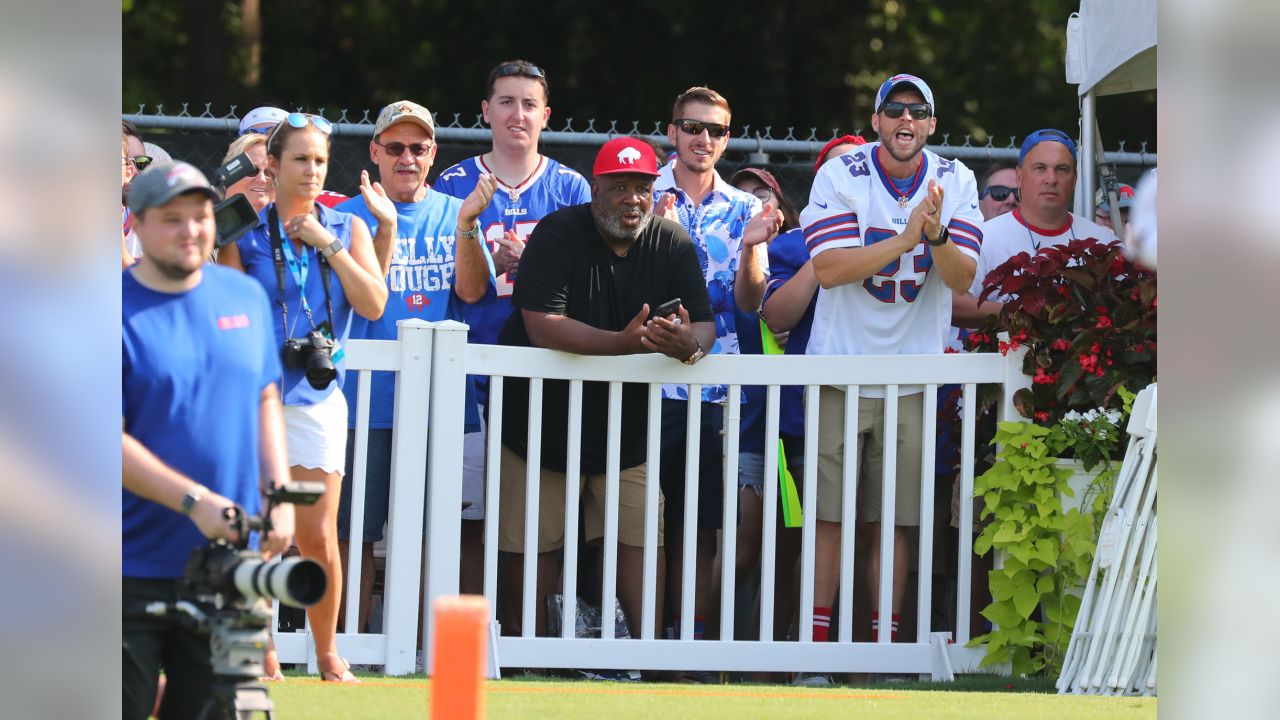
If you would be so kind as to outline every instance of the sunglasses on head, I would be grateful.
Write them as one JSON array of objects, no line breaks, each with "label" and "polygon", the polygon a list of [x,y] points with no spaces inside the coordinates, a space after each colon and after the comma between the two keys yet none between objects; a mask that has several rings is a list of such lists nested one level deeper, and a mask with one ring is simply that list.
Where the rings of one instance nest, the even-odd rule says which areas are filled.
[{"label": "sunglasses on head", "polygon": [[931,117],[931,109],[928,103],[906,103],[892,101],[884,103],[881,107],[881,112],[887,117],[893,119],[899,118],[903,115],[904,111],[909,112],[911,117],[916,120],[923,120]]},{"label": "sunglasses on head", "polygon": [[395,158],[399,158],[407,148],[414,158],[421,157],[430,151],[433,146],[432,142],[424,142],[408,144],[396,141],[385,143],[374,140],[375,143],[386,150],[389,155]]},{"label": "sunglasses on head", "polygon": [[312,114],[295,112],[290,114],[280,123],[273,128],[268,136],[268,145],[270,145],[276,133],[287,124],[296,129],[304,128],[309,124],[313,125],[318,131],[325,135],[331,135],[333,128],[332,123],[323,117]]},{"label": "sunglasses on head", "polygon": [[679,130],[687,134],[694,135],[700,135],[705,130],[711,138],[721,138],[726,136],[729,132],[729,127],[726,125],[711,123],[688,119],[678,119],[673,122]]},{"label": "sunglasses on head", "polygon": [[514,75],[536,78],[541,78],[545,80],[545,73],[540,67],[529,64],[521,64],[512,63],[499,66],[494,70],[493,75],[495,79],[503,77],[516,76]]},{"label": "sunglasses on head", "polygon": [[1019,189],[1001,185],[989,185],[982,193],[981,197],[985,198],[989,196],[994,200],[998,202],[1003,202],[1012,194],[1015,200],[1020,202],[1020,194]]}]

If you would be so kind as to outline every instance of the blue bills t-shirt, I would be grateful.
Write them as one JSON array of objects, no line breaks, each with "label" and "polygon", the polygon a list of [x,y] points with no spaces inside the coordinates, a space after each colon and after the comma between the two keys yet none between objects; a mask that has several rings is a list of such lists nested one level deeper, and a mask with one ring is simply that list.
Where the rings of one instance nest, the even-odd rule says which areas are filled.
[{"label": "blue bills t-shirt", "polygon": [[[463,303],[453,291],[456,270],[457,218],[463,201],[429,189],[421,201],[405,203],[395,202],[398,217],[397,232],[386,282],[389,290],[387,305],[381,318],[372,322],[356,314],[351,324],[350,339],[396,340],[398,320],[416,318],[426,321],[463,320]],[[378,371],[371,374],[369,428],[391,429],[394,415],[395,373]],[[364,220],[375,235],[379,223],[361,195],[336,206],[335,210],[350,213]],[[466,431],[479,431],[480,425],[473,382],[468,378],[465,414]],[[344,384],[351,420],[349,426],[354,427],[358,382]],[[488,266],[488,287],[491,292],[494,283],[492,259],[485,243],[480,243]],[[472,238],[463,242],[478,242]]]},{"label": "blue bills t-shirt", "polygon": [[[280,378],[279,346],[270,327],[271,315],[267,298],[258,282],[234,270],[206,264],[200,284],[185,293],[162,293],[145,288],[126,270],[122,283],[122,378],[124,430],[171,468],[239,504],[248,513],[258,513],[260,504],[259,413],[261,391]],[[180,578],[190,551],[206,541],[190,518],[124,490],[122,500],[122,561],[124,578]]]}]

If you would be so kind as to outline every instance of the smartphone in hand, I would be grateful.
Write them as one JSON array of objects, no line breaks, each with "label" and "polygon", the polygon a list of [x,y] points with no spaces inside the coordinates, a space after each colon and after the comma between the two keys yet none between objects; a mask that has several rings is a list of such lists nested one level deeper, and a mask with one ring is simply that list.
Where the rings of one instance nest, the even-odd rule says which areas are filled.
[{"label": "smartphone in hand", "polygon": [[659,317],[667,318],[670,315],[677,315],[682,306],[682,302],[681,298],[675,298],[662,304],[651,313],[650,318]]}]

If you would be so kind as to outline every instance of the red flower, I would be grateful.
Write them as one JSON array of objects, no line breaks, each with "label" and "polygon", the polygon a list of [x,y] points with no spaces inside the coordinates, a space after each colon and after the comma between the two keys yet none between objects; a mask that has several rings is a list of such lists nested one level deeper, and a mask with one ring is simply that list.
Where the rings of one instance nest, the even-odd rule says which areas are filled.
[{"label": "red flower", "polygon": [[1105,306],[1096,306],[1095,309],[1098,315],[1103,316],[1107,315],[1108,311]]},{"label": "red flower", "polygon": [[1046,411],[1035,411],[1034,416],[1037,421],[1046,422],[1049,420],[1049,413]]},{"label": "red flower", "polygon": [[1059,351],[1067,351],[1070,347],[1070,342],[1064,338],[1060,338],[1051,342],[1051,349]]},{"label": "red flower", "polygon": [[1101,347],[1099,342],[1094,342],[1090,348],[1090,353],[1096,354],[1101,352]]},{"label": "red flower", "polygon": [[1110,318],[1104,315],[1099,318],[1095,328],[1100,329],[1104,329],[1112,326],[1112,322]]}]

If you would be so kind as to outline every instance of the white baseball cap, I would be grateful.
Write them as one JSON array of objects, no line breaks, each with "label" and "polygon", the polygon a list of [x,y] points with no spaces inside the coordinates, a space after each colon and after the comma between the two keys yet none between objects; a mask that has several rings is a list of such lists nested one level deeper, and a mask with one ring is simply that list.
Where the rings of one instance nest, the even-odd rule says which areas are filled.
[{"label": "white baseball cap", "polygon": [[275,125],[283,121],[290,114],[285,110],[270,106],[260,106],[246,113],[239,123],[239,134],[243,135],[255,126],[265,124]]}]

